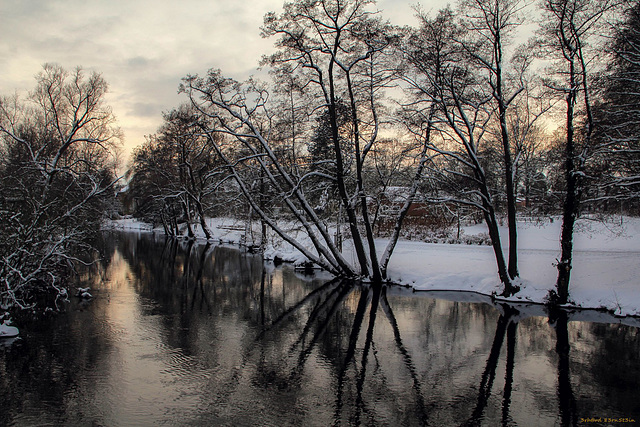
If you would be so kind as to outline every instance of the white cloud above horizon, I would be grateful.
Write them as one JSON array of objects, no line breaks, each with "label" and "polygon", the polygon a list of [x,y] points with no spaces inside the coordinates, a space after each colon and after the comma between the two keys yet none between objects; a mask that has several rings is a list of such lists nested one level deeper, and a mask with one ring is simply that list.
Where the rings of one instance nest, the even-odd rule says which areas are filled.
[{"label": "white cloud above horizon", "polygon": [[[57,63],[70,70],[78,66],[101,73],[111,86],[107,101],[112,107],[125,134],[125,152],[142,143],[145,135],[153,133],[161,122],[161,114],[185,101],[177,92],[181,78],[188,74],[204,73],[211,68],[221,68],[225,74],[242,79],[256,72],[261,56],[272,49],[274,41],[260,37],[260,28],[265,12],[282,10],[283,0],[253,0],[242,2],[223,0],[184,0],[180,2],[165,0],[3,0],[0,4],[0,78],[0,94],[25,93],[35,85],[34,77],[46,62]],[[415,0],[379,0],[378,5],[384,18],[398,25],[413,24]],[[429,8],[433,10],[446,6],[447,0],[429,2]]]}]

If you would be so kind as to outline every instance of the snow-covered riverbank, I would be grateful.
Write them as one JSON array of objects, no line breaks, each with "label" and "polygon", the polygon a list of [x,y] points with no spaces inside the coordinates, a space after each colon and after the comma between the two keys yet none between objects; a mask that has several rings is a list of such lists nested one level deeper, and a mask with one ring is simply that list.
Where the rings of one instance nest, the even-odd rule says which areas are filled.
[{"label": "snow-covered riverbank", "polygon": [[[585,308],[605,308],[620,316],[640,316],[640,218],[619,217],[615,220],[604,222],[583,219],[579,221],[579,227],[575,237],[575,256],[570,289],[571,306]],[[389,278],[396,283],[408,285],[417,290],[471,291],[487,295],[501,291],[491,247],[485,246],[425,243],[414,241],[399,241],[389,266]],[[519,224],[520,271],[522,280],[521,291],[513,297],[513,301],[543,303],[549,290],[554,289],[556,276],[555,261],[560,255],[559,244],[560,220],[543,222],[523,222]],[[253,244],[251,238],[245,238],[246,230],[242,224],[229,219],[209,219],[209,225],[214,241],[241,244]],[[276,239],[270,239],[275,242],[270,244],[265,255],[269,258],[278,257],[287,261],[300,262],[304,259],[296,250]],[[129,231],[152,231],[150,226],[131,219],[112,221],[107,227]],[[468,235],[486,232],[484,225],[465,227],[464,232]],[[381,253],[386,243],[385,239],[378,239],[377,248]],[[197,227],[196,234],[200,239],[205,236]]]}]

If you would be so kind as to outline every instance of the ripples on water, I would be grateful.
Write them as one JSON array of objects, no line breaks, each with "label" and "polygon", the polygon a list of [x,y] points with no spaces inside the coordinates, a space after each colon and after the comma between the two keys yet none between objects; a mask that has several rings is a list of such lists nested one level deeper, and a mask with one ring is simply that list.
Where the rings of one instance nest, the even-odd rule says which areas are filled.
[{"label": "ripples on water", "polygon": [[615,324],[615,319],[602,315],[599,323],[589,322],[594,315],[558,313],[550,318],[541,307],[500,307],[474,295],[412,293],[399,287],[377,290],[348,283],[302,276],[288,267],[264,269],[260,258],[231,248],[168,241],[148,235],[114,234],[105,239],[102,250],[105,258],[80,276],[78,284],[90,286],[95,297],[89,304],[73,300],[66,313],[21,327],[21,339],[0,346],[0,425],[328,425],[575,425],[583,418],[605,417],[639,419],[640,341],[636,325]]}]

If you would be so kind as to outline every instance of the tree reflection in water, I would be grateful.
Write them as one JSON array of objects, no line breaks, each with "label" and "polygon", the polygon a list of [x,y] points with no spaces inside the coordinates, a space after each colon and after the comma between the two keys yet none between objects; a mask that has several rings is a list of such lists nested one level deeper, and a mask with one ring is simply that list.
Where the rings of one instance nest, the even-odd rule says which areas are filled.
[{"label": "tree reflection in water", "polygon": [[[636,327],[573,322],[564,310],[547,320],[541,307],[537,315],[523,312],[532,308],[493,304],[488,299],[463,302],[432,298],[395,287],[375,287],[343,281],[302,276],[289,267],[265,267],[260,257],[232,248],[145,236],[117,235],[104,241],[105,262],[96,264],[80,278],[95,289],[96,299],[87,307],[72,306],[69,313],[59,316],[47,331],[56,339],[43,339],[33,327],[21,342],[0,352],[0,396],[10,407],[0,415],[0,424],[27,424],[34,420],[53,423],[118,425],[122,424],[265,425],[575,425],[580,416],[636,416],[637,406],[632,398],[640,373],[635,366],[640,339]],[[623,374],[608,359],[614,356],[602,347],[603,336],[625,362]],[[38,384],[52,384],[42,388],[28,378],[37,371]],[[626,381],[610,382],[607,378],[626,376]],[[63,341],[64,351],[54,350]]]},{"label": "tree reflection in water", "polygon": [[507,336],[507,355],[505,379],[502,409],[502,425],[510,425],[512,421],[509,414],[513,379],[513,373],[515,361],[515,352],[517,321],[518,311],[503,303],[502,308],[503,312],[498,319],[496,331],[489,356],[487,360],[485,369],[482,375],[479,390],[477,404],[470,418],[465,424],[469,426],[481,425],[485,409],[488,404],[505,335]]},{"label": "tree reflection in water", "polygon": [[556,332],[556,350],[558,357],[558,384],[557,388],[560,419],[562,426],[574,426],[578,424],[576,401],[571,384],[570,365],[570,348],[568,322],[568,316],[566,311],[554,310],[550,316],[550,322],[553,326]]}]

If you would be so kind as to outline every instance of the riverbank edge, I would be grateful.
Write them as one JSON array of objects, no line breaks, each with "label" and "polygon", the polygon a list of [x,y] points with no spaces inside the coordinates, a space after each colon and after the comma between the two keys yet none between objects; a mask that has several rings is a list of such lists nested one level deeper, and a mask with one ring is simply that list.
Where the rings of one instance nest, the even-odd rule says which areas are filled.
[{"label": "riverbank edge", "polygon": [[[524,291],[508,298],[498,296],[501,285],[495,273],[494,277],[482,276],[478,286],[473,283],[469,284],[470,280],[479,277],[466,277],[457,288],[451,286],[442,288],[416,285],[416,280],[412,280],[411,276],[428,276],[428,272],[412,271],[407,280],[402,278],[408,273],[405,268],[401,274],[392,274],[394,269],[390,268],[390,279],[387,283],[396,287],[409,289],[416,293],[437,293],[443,295],[449,293],[472,293],[483,296],[496,304],[506,304],[515,305],[526,304],[549,308],[546,298],[549,289],[554,289],[554,285],[539,287],[526,280],[521,280],[519,284]],[[236,220],[228,219],[211,219],[211,221],[218,221],[217,225],[210,228],[213,237],[206,239],[203,232],[198,227],[194,227],[195,237],[189,238],[186,234],[176,237],[180,239],[217,244],[237,246],[251,252],[255,251],[257,245],[246,236],[246,231],[240,227],[224,225],[225,221],[236,224]],[[614,290],[615,300],[610,304],[597,303],[593,304],[576,303],[574,299],[569,303],[556,307],[565,310],[586,310],[598,313],[605,313],[613,319],[640,319],[640,305],[636,307],[632,306],[622,307]],[[127,218],[119,220],[110,220],[105,222],[102,227],[103,231],[115,231],[149,233],[165,235],[164,230],[160,227],[153,228],[151,224],[145,223],[132,218]],[[310,270],[309,261],[295,250],[284,251],[269,245],[263,253],[263,258],[267,261],[282,262],[292,264],[296,268]],[[461,246],[457,245],[431,243],[438,253],[448,248]],[[400,241],[398,243],[414,244],[420,242]],[[420,270],[420,266],[415,264],[415,270]],[[425,257],[432,255],[425,253]],[[600,301],[607,299],[603,297]]]}]

